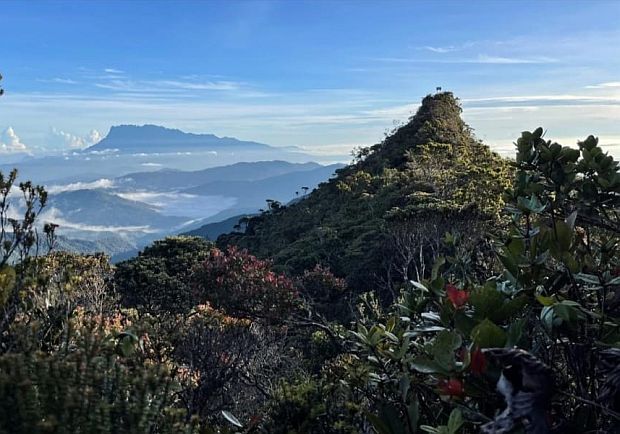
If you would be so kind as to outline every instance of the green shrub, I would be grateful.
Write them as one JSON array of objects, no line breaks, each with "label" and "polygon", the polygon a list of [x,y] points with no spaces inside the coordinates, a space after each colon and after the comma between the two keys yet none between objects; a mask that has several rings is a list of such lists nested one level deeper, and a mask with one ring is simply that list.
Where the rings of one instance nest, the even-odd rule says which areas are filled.
[{"label": "green shrub", "polygon": [[142,364],[131,355],[141,343],[129,335],[116,336],[107,332],[99,325],[93,324],[67,331],[62,347],[53,352],[34,351],[30,352],[6,353],[0,356],[0,426],[0,432],[13,433],[70,433],[74,432],[95,433],[168,433],[197,432],[197,423],[186,424],[184,409],[175,407],[177,387],[169,370],[162,365]]},{"label": "green shrub", "polygon": [[[542,129],[524,133],[517,143],[516,181],[505,197],[512,224],[508,234],[498,239],[497,250],[504,272],[483,283],[471,278],[457,258],[439,259],[425,283],[412,283],[392,306],[384,310],[371,294],[362,299],[357,327],[351,331],[351,351],[364,367],[366,374],[350,385],[365,390],[370,398],[367,417],[379,433],[413,433],[420,428],[428,432],[526,432],[569,432],[616,432],[620,427],[620,396],[618,363],[620,359],[620,286],[618,250],[620,240],[620,176],[617,162],[602,152],[593,136],[580,143],[577,150],[542,140]],[[509,397],[505,384],[511,384],[512,391]]]},{"label": "green shrub", "polygon": [[114,278],[116,288],[120,295],[122,304],[127,307],[137,307],[143,311],[154,312],[164,311],[171,312],[188,312],[194,305],[199,304],[192,298],[191,279],[194,268],[208,257],[212,245],[201,237],[169,237],[163,240],[155,241],[151,246],[147,247],[136,257],[117,265]]}]

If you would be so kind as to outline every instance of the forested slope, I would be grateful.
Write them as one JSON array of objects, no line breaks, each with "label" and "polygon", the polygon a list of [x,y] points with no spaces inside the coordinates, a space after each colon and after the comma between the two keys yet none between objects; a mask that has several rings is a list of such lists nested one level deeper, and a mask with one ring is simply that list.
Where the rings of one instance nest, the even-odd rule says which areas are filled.
[{"label": "forested slope", "polygon": [[[320,264],[330,267],[336,274],[347,277],[350,283],[361,289],[376,284],[376,278],[391,280],[423,275],[422,267],[431,263],[439,240],[448,232],[466,228],[473,245],[479,244],[488,222],[496,221],[503,205],[501,194],[509,185],[509,164],[474,137],[473,133],[461,118],[461,109],[458,101],[449,91],[425,97],[416,114],[379,144],[361,150],[352,164],[338,171],[336,176],[296,203],[286,207],[276,204],[264,213],[251,219],[244,234],[236,233],[220,236],[218,245],[237,245],[265,258],[272,258],[279,269],[296,274]],[[413,255],[427,260],[413,269]]]}]

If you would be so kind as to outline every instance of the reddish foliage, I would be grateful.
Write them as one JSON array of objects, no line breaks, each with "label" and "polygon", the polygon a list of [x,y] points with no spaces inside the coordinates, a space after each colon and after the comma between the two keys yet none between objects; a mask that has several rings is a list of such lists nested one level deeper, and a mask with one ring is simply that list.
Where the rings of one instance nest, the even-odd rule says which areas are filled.
[{"label": "reddish foliage", "polygon": [[321,301],[325,302],[333,300],[335,298],[340,298],[347,289],[346,283],[344,279],[338,278],[333,275],[328,267],[324,267],[317,264],[314,269],[304,271],[304,273],[298,280],[298,284],[303,294],[311,298],[316,301]]},{"label": "reddish foliage", "polygon": [[476,349],[471,353],[470,370],[474,375],[479,375],[483,374],[486,370],[487,366],[487,362],[485,357],[483,353],[477,346]]},{"label": "reddish foliage", "polygon": [[439,394],[456,397],[460,397],[465,394],[463,384],[459,379],[451,378],[447,380],[441,380],[438,385]]},{"label": "reddish foliage", "polygon": [[279,318],[286,316],[296,305],[298,297],[292,281],[282,274],[277,274],[271,271],[271,262],[258,259],[244,250],[239,250],[235,247],[230,247],[224,252],[216,248],[212,249],[208,257],[198,268],[194,274],[194,291],[200,301],[209,301],[216,307],[224,310],[230,314],[246,317]]},{"label": "reddish foliage", "polygon": [[460,308],[467,303],[469,297],[469,293],[463,290],[459,290],[455,285],[451,284],[446,284],[446,293],[448,298],[456,310]]}]

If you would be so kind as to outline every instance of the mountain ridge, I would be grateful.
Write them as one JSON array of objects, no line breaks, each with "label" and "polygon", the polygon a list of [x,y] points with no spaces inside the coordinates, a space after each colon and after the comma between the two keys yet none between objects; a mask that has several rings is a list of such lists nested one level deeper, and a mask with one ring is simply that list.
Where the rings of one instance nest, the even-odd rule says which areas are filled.
[{"label": "mountain ridge", "polygon": [[[179,216],[169,216],[160,214],[154,206],[141,202],[120,197],[118,195],[100,190],[82,189],[81,190],[67,191],[51,195],[48,204],[47,210],[56,209],[60,211],[63,217],[75,225],[86,226],[114,227],[119,225],[118,221],[122,221],[124,226],[143,226],[155,230],[182,224],[187,218]],[[60,229],[64,229],[62,223]]]},{"label": "mountain ridge", "polygon": [[263,179],[288,173],[307,171],[313,170],[324,166],[314,162],[294,163],[282,160],[267,160],[252,162],[240,162],[232,164],[193,171],[186,171],[166,168],[161,170],[142,172],[135,172],[115,178],[119,183],[145,188],[151,188],[156,187],[170,189],[192,187],[214,181],[237,181],[244,180],[249,181]]},{"label": "mountain ridge", "polygon": [[[302,201],[268,210],[250,219],[245,231],[221,235],[217,242],[220,247],[236,245],[264,258],[272,258],[277,269],[297,275],[318,265],[327,266],[338,276],[345,277],[354,288],[362,290],[379,277],[388,279],[391,268],[399,260],[394,241],[404,233],[412,233],[420,239],[441,240],[450,228],[468,227],[473,241],[483,232],[482,227],[497,217],[503,205],[502,194],[509,184],[509,163],[477,139],[461,117],[461,108],[457,98],[449,91],[425,96],[417,113],[378,144],[361,150],[353,163],[339,170],[334,178],[321,184]],[[381,252],[381,260],[377,262],[377,252]],[[396,270],[403,275],[402,267]]]},{"label": "mountain ridge", "polygon": [[[211,195],[218,194],[237,197],[245,205],[250,204],[254,198],[259,205],[263,205],[266,199],[272,199],[280,201],[288,201],[295,191],[297,196],[303,193],[302,187],[314,186],[329,179],[338,170],[345,165],[339,164],[322,166],[309,170],[285,173],[260,179],[250,180],[217,180],[194,187],[182,190],[183,193],[202,195]],[[270,191],[271,197],[256,198],[262,193],[261,189]]]},{"label": "mountain ridge", "polygon": [[191,150],[210,151],[215,151],[223,149],[254,150],[270,150],[278,148],[269,145],[253,141],[245,141],[230,137],[221,137],[208,133],[199,134],[185,132],[179,129],[169,128],[157,125],[149,124],[140,125],[124,124],[111,127],[107,135],[99,142],[85,149],[84,152],[115,150],[123,152],[151,152]]}]

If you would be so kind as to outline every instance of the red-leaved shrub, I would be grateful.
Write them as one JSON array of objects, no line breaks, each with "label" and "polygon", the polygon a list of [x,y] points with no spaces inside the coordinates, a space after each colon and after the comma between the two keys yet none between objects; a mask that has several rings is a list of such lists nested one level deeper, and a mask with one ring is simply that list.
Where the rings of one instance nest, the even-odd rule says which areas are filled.
[{"label": "red-leaved shrub", "polygon": [[283,274],[277,274],[271,270],[271,262],[258,259],[244,250],[240,250],[235,247],[229,247],[225,252],[216,248],[212,249],[206,260],[196,268],[193,279],[193,286],[195,295],[201,302],[208,301],[214,306],[221,309],[234,316],[253,318],[284,318],[296,307],[299,298],[292,281]]}]

